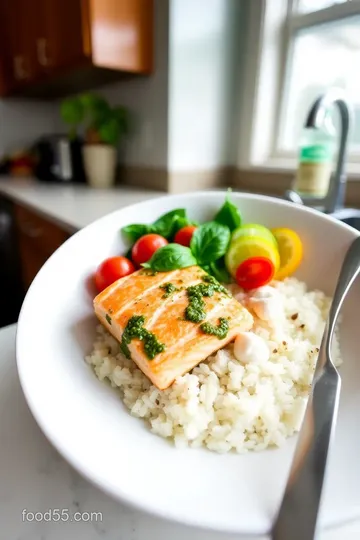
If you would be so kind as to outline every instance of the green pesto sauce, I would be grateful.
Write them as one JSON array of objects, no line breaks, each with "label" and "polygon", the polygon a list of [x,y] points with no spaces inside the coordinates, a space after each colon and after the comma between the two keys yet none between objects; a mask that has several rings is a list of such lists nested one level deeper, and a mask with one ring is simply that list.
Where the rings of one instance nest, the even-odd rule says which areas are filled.
[{"label": "green pesto sauce", "polygon": [[216,291],[217,292],[229,295],[227,289],[218,282],[213,276],[207,275],[201,275],[203,283],[186,288],[187,294],[189,300],[189,304],[185,310],[185,319],[195,323],[199,323],[206,318],[205,303],[202,297],[212,297]]},{"label": "green pesto sauce", "polygon": [[212,284],[214,288],[215,291],[222,293],[228,296],[230,296],[229,291],[222,285],[219,282],[215,277],[208,274],[202,276],[202,280],[206,283]]},{"label": "green pesto sauce", "polygon": [[172,294],[175,292],[180,290],[180,289],[176,287],[171,283],[169,282],[162,285],[160,285],[160,289],[164,290],[165,291],[163,296],[161,297],[164,298],[168,298]]},{"label": "green pesto sauce", "polygon": [[187,288],[187,292],[189,303],[185,310],[185,319],[192,322],[196,323],[200,322],[206,318],[205,303],[202,298],[198,291],[190,290],[197,286]]},{"label": "green pesto sauce", "polygon": [[224,339],[227,335],[229,329],[229,325],[228,320],[222,317],[220,318],[219,319],[219,323],[217,326],[213,325],[210,323],[206,322],[201,324],[200,327],[203,332],[207,334],[210,334],[216,336],[219,340]]},{"label": "green pesto sauce", "polygon": [[130,351],[128,346],[133,339],[136,338],[144,342],[144,350],[147,357],[151,360],[155,358],[155,356],[165,350],[165,345],[159,341],[153,333],[144,328],[145,317],[143,316],[134,315],[129,319],[122,336],[122,338],[120,346],[123,353],[129,360],[131,357]]}]

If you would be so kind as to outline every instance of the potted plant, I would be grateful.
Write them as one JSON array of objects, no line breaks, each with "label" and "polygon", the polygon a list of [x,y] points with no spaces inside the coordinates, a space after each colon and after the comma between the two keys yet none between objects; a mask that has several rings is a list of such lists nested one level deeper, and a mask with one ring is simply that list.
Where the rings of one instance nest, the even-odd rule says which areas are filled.
[{"label": "potted plant", "polygon": [[111,186],[114,182],[117,158],[117,149],[120,139],[128,133],[128,114],[126,108],[119,106],[111,107],[104,98],[92,93],[87,93],[65,99],[61,104],[61,116],[64,122],[69,125],[69,139],[77,138],[80,127],[82,127],[84,138],[83,155],[85,172],[89,183],[92,187],[103,188]]}]

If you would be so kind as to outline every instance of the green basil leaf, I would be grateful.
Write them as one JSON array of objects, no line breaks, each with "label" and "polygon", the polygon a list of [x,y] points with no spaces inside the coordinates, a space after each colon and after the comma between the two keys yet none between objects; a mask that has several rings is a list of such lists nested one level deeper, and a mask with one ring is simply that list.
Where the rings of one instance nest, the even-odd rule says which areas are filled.
[{"label": "green basil leaf", "polygon": [[129,241],[133,243],[137,241],[140,237],[151,232],[151,225],[141,224],[133,224],[126,226],[121,229],[122,233],[126,236]]},{"label": "green basil leaf", "polygon": [[152,227],[152,231],[163,236],[168,239],[174,235],[174,231],[177,225],[178,220],[181,219],[186,218],[186,209],[175,209],[165,214],[153,223]]},{"label": "green basil leaf", "polygon": [[230,201],[229,195],[227,195],[225,202],[216,215],[214,219],[216,222],[226,226],[230,229],[231,232],[237,228],[241,226],[241,215],[239,210],[235,204]]},{"label": "green basil leaf", "polygon": [[158,249],[147,263],[142,264],[143,267],[148,268],[154,271],[169,271],[189,267],[197,264],[197,261],[191,252],[190,248],[177,244],[171,243]]},{"label": "green basil leaf", "polygon": [[199,265],[206,265],[215,261],[225,255],[231,236],[230,229],[226,226],[213,221],[199,226],[195,231],[192,237],[190,246],[191,250]]},{"label": "green basil leaf", "polygon": [[232,280],[231,276],[226,267],[224,257],[222,257],[222,258],[210,263],[208,266],[208,273],[215,277],[220,283],[230,283]]}]

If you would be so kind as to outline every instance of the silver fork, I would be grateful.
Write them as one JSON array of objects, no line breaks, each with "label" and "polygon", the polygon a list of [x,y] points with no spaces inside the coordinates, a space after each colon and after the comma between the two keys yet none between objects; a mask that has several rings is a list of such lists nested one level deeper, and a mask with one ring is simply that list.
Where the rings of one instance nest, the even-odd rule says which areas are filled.
[{"label": "silver fork", "polygon": [[331,306],[319,353],[311,392],[300,432],[290,473],[281,506],[272,531],[272,540],[312,540],[316,539],[319,512],[329,450],[334,437],[338,408],[341,383],[340,377],[332,361],[331,354],[331,344],[337,319],[344,300],[349,290],[360,270],[360,236],[351,245],[345,257],[341,270]]}]

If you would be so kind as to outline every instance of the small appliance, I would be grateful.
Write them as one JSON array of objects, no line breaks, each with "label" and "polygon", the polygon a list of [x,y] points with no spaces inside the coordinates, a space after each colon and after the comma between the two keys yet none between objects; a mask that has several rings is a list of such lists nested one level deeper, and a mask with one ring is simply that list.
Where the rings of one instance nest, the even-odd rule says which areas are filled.
[{"label": "small appliance", "polygon": [[75,138],[71,140],[65,135],[59,134],[53,134],[44,136],[37,140],[32,149],[36,160],[35,171],[35,175],[40,181],[47,182],[61,182],[70,183],[72,182],[81,183],[85,182],[85,175],[83,166],[82,149],[82,140]]}]

